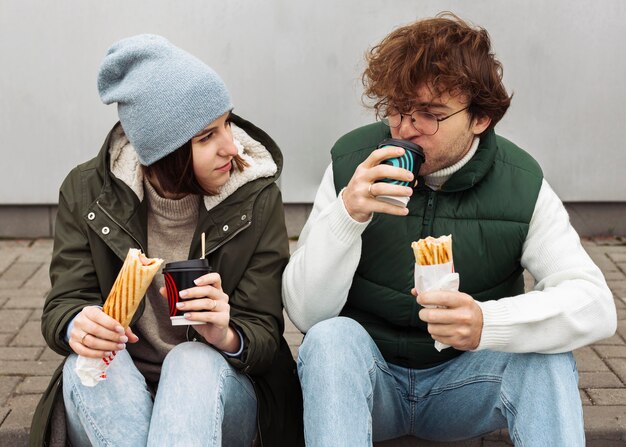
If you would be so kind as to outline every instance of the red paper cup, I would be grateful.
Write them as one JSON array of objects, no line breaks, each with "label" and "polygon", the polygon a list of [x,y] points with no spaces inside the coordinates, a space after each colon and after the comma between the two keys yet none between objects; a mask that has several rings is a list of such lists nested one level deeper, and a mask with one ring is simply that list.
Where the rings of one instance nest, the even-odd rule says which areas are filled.
[{"label": "red paper cup", "polygon": [[194,280],[212,271],[207,259],[192,259],[190,260],[167,263],[163,269],[170,317],[172,325],[188,325],[205,324],[202,322],[187,320],[184,316],[184,312],[178,309],[175,305],[181,300],[179,292],[196,286]]}]

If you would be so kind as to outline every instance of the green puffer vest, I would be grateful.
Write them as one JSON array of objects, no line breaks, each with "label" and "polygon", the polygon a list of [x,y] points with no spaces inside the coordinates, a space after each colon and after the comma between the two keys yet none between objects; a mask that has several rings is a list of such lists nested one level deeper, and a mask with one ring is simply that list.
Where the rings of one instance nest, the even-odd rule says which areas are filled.
[{"label": "green puffer vest", "polygon": [[[388,362],[415,369],[434,367],[462,353],[452,348],[437,352],[424,322],[417,317],[420,307],[410,292],[414,284],[414,256],[410,246],[412,241],[428,236],[452,235],[454,266],[460,277],[460,289],[480,302],[515,295],[524,292],[523,271],[520,262],[522,250],[543,178],[541,169],[532,157],[512,143],[489,130],[482,136],[476,155],[449,179],[438,193],[423,186],[416,189],[408,204],[409,214],[406,218],[376,213],[362,236],[362,254],[342,315],[355,319],[367,330]],[[388,128],[382,123],[376,123],[355,130],[340,138],[331,151],[335,186],[338,192],[347,185],[356,168],[376,147],[380,141],[390,136]]]}]

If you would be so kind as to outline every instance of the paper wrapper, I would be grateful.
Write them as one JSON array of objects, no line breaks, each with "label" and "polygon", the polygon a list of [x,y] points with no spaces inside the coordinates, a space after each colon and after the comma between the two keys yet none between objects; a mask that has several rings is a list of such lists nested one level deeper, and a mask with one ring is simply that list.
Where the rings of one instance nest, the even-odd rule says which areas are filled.
[{"label": "paper wrapper", "polygon": [[106,371],[111,361],[115,358],[116,352],[112,352],[111,356],[100,358],[101,359],[78,356],[76,364],[75,371],[84,386],[94,387],[99,382],[107,379]]},{"label": "paper wrapper", "polygon": [[[103,312],[118,321],[124,329],[128,328],[133,316],[158,270],[164,260],[157,258],[147,259],[139,249],[130,248],[121,269],[103,306]],[[99,382],[106,379],[106,370],[115,356],[115,351],[109,356],[98,359],[79,356],[76,363],[75,371],[83,385],[93,387]]]},{"label": "paper wrapper", "polygon": [[[439,290],[458,291],[459,285],[459,274],[454,272],[453,263],[449,262],[444,264],[426,265],[415,264],[415,287],[418,294],[417,300],[419,304],[419,293],[434,290]],[[434,347],[440,351],[450,346],[435,340]],[[426,308],[438,306],[423,306]]]}]

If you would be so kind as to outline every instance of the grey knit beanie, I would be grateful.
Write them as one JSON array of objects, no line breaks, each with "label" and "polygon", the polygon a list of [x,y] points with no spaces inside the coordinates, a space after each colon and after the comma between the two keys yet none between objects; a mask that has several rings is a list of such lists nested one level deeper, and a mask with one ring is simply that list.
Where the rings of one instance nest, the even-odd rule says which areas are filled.
[{"label": "grey knit beanie", "polygon": [[127,137],[135,149],[142,165],[150,165],[173,152],[213,121],[233,108],[229,93],[223,81],[215,71],[195,57],[175,46],[161,36],[144,34],[124,39],[112,45],[102,63],[98,76],[98,88],[102,101],[106,104],[117,102],[119,118]]}]

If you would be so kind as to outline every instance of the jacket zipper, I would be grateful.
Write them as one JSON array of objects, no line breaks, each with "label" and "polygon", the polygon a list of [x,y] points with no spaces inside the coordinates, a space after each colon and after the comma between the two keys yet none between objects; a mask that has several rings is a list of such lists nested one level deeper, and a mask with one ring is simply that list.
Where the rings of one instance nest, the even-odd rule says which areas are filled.
[{"label": "jacket zipper", "polygon": [[[250,226],[252,222],[250,221],[245,225],[243,226],[233,233],[227,238],[222,241],[217,245],[204,253],[205,256],[215,251],[233,238],[242,231]],[[189,332],[191,327],[189,326],[188,325],[186,332],[186,340],[189,341],[196,341],[196,339],[192,340],[190,340],[190,336]]]},{"label": "jacket zipper", "polygon": [[[208,251],[205,252],[205,256],[213,252],[231,240],[238,234],[252,225],[252,221],[248,221],[247,224],[241,227],[227,238],[222,241],[217,245]],[[97,205],[104,214],[127,234],[134,240],[141,249],[145,252],[140,242],[100,205],[99,201],[95,201]],[[257,430],[260,446],[263,447],[263,443],[259,417],[259,408],[258,399],[257,397],[256,414],[256,420]],[[245,374],[251,382],[256,391],[255,383],[249,374]],[[186,338],[189,342],[189,332],[190,326],[187,326]]]},{"label": "jacket zipper", "polygon": [[145,253],[145,250],[140,242],[123,226],[114,218],[100,205],[99,201],[95,201],[100,210],[112,221],[128,235],[135,241],[142,251],[143,252]]},{"label": "jacket zipper", "polygon": [[[255,394],[257,394],[256,414],[256,418],[257,432],[260,446],[263,447],[263,443],[261,430],[259,416],[259,408],[258,395],[255,382],[249,374],[244,373],[249,380],[252,384],[255,390]],[[252,225],[252,221],[250,221],[229,236],[214,247],[204,253],[205,257],[212,253],[225,244],[231,240],[238,234]],[[187,339],[189,342],[189,331],[190,327],[188,327],[187,332]]]},{"label": "jacket zipper", "polygon": [[432,190],[428,190],[428,195],[426,207],[423,220],[421,237],[423,238],[429,236],[432,231],[432,225],[434,217],[434,212],[436,197],[436,192]]},{"label": "jacket zipper", "polygon": [[240,227],[240,228],[225,239],[223,240],[217,245],[204,253],[205,256],[212,253],[225,244],[231,240],[238,234],[242,231],[248,228],[252,223],[252,221],[248,221],[244,226]]}]

